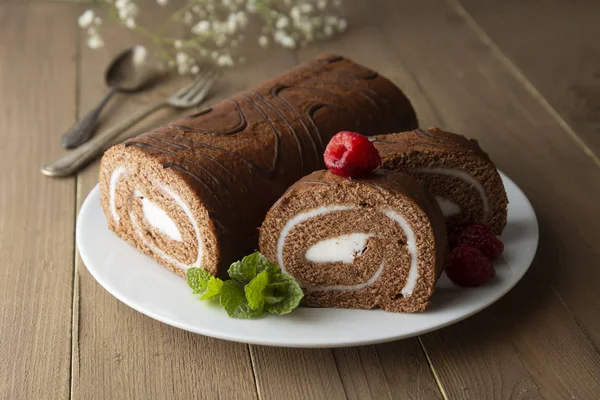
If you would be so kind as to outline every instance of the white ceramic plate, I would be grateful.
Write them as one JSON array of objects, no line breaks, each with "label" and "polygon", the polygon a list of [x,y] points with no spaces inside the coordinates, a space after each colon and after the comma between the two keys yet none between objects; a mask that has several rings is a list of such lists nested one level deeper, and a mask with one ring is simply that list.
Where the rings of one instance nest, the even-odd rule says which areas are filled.
[{"label": "white ceramic plate", "polygon": [[255,320],[230,319],[222,308],[199,300],[191,292],[185,281],[138,251],[109,230],[100,205],[98,185],[93,189],[83,204],[78,218],[76,236],[79,251],[89,271],[106,290],[124,303],[145,315],[173,326],[193,332],[226,340],[265,345],[293,347],[333,347],[372,344],[410,337],[442,328],[466,318],[490,305],[510,290],[523,276],[532,262],[538,243],[538,227],[534,210],[523,192],[506,176],[502,175],[509,199],[508,222],[502,237],[505,247],[503,257],[495,263],[497,275],[490,283],[478,288],[460,288],[451,283],[444,274],[439,281],[430,307],[426,312],[415,314],[397,314],[376,310],[320,309],[301,307],[285,317],[269,315]]}]

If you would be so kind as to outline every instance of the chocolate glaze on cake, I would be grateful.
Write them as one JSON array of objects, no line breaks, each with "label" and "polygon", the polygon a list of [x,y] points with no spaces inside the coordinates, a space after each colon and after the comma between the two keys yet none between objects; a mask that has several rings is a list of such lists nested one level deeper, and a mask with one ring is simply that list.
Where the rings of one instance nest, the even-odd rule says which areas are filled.
[{"label": "chocolate glaze on cake", "polygon": [[257,246],[257,229],[270,206],[291,184],[307,173],[323,167],[322,154],[330,138],[340,130],[355,130],[367,135],[416,128],[416,115],[407,98],[394,84],[377,73],[339,56],[324,56],[299,66],[278,77],[193,115],[127,141],[110,149],[102,159],[100,174],[101,201],[110,229],[182,277],[189,267],[202,267],[214,274],[222,266],[227,267],[229,263]]},{"label": "chocolate glaze on cake", "polygon": [[398,171],[408,174],[425,183],[439,202],[446,219],[448,233],[452,238],[460,227],[475,221],[485,223],[495,235],[500,235],[506,223],[508,202],[502,179],[489,157],[479,146],[476,140],[452,133],[443,131],[437,128],[431,128],[427,130],[418,129],[407,132],[375,136],[372,140],[382,157],[381,168]]},{"label": "chocolate glaze on cake", "polygon": [[400,312],[417,312],[426,308],[440,274],[447,249],[447,241],[443,216],[435,199],[420,182],[406,175],[383,171],[368,177],[356,179],[341,178],[327,171],[317,171],[303,178],[291,187],[269,211],[260,230],[260,251],[299,281],[305,293],[304,305],[318,307],[337,307],[370,309],[378,306],[387,311]]}]

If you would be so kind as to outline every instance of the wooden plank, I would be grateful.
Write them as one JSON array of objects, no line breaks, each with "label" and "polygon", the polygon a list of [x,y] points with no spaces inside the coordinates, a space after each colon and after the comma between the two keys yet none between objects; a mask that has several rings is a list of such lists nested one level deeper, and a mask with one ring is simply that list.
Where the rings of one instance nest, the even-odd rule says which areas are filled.
[{"label": "wooden plank", "polygon": [[[478,138],[500,167],[515,179],[533,201],[541,223],[541,243],[537,258],[542,267],[532,271],[514,294],[517,300],[500,302],[498,307],[458,326],[424,337],[423,341],[444,391],[450,396],[483,398],[506,395],[544,397],[579,395],[585,397],[594,393],[596,383],[591,377],[599,373],[598,355],[586,334],[598,345],[600,333],[597,317],[599,303],[594,288],[598,281],[598,249],[592,245],[599,232],[593,221],[599,221],[596,199],[600,189],[599,170],[540,103],[524,87],[453,9],[433,1],[415,2],[399,1],[393,3],[381,1],[352,11],[361,24],[351,24],[351,30],[335,42],[334,49],[373,67],[399,84],[414,102],[423,126],[434,124]],[[517,321],[522,324],[517,334],[507,336],[507,340],[492,329],[500,311],[506,322],[498,328],[508,329]],[[486,342],[485,351],[470,351],[467,357],[459,357],[460,349],[479,342]],[[534,323],[527,323],[531,308],[523,307],[536,299]],[[546,286],[549,280],[560,292],[562,299]],[[586,191],[581,192],[581,182],[586,182]],[[371,23],[364,21],[365,15],[371,15]],[[368,44],[360,39],[369,36]],[[584,327],[585,333],[579,329],[578,322]],[[538,362],[543,353],[543,366]],[[568,308],[561,302],[568,301]]]},{"label": "wooden plank", "polygon": [[38,166],[59,154],[59,147],[54,135],[66,129],[75,119],[75,39],[74,14],[64,5],[22,4],[13,3],[0,4],[0,139],[3,155],[0,159],[0,298],[0,359],[4,360],[0,373],[0,398],[67,398],[69,393],[71,301],[73,267],[74,179],[51,181],[40,174]]},{"label": "wooden plank", "polygon": [[[251,399],[257,397],[251,362],[247,345],[222,341],[186,332],[167,326],[135,312],[111,296],[97,284],[78,258],[77,268],[79,304],[78,323],[74,328],[77,333],[73,364],[74,373],[73,394],[75,398],[222,398]],[[118,50],[136,40],[120,30],[106,27],[105,36],[107,48],[97,51],[82,48],[80,110],[85,111],[103,94],[102,68]],[[293,60],[284,56],[279,63],[275,62],[266,68],[257,69],[254,64],[232,70],[217,84],[207,105],[258,82],[285,69]],[[131,98],[123,96],[116,100],[105,117],[104,126],[110,126],[122,118],[163,97],[184,83],[178,78],[146,93],[141,93]],[[78,176],[78,207],[97,181],[97,161]],[[132,129],[132,132],[143,132],[183,114],[165,110],[162,115],[156,115]],[[144,12],[152,18],[159,18],[163,9],[150,10],[145,7]],[[249,51],[257,51],[256,47],[249,46]],[[194,112],[188,109],[185,114]]]},{"label": "wooden plank", "polygon": [[259,346],[251,346],[250,349],[253,362],[259,396],[262,399],[321,399],[326,400],[345,399],[344,387],[337,372],[335,360],[330,349],[300,349]]},{"label": "wooden plank", "polygon": [[460,9],[462,5],[474,20],[473,24],[479,26],[494,42],[502,53],[508,57],[506,61],[522,71],[522,77],[533,85],[531,92],[535,95],[543,96],[552,112],[557,112],[556,117],[558,121],[565,121],[582,140],[585,146],[589,146],[596,156],[600,156],[600,104],[599,100],[600,86],[600,40],[600,1],[590,0],[573,2],[561,0],[537,0],[521,2],[465,0],[452,0],[453,5]]},{"label": "wooden plank", "polygon": [[[442,126],[478,138],[499,166],[515,179],[532,200],[540,219],[541,241],[537,259],[542,268],[531,271],[529,279],[522,283],[520,295],[513,303],[502,301],[499,308],[507,319],[505,329],[517,321],[522,324],[519,334],[511,336],[509,341],[497,336],[493,329],[481,329],[499,318],[498,313],[486,312],[476,329],[463,328],[452,332],[441,331],[435,335],[446,335],[454,341],[436,345],[424,340],[425,346],[446,392],[464,395],[459,389],[466,382],[477,385],[470,377],[474,371],[488,376],[495,385],[507,385],[511,393],[519,393],[523,388],[534,394],[536,385],[543,396],[551,397],[555,394],[591,396],[597,388],[591,377],[600,373],[599,357],[592,344],[598,346],[600,335],[598,320],[598,296],[594,288],[598,283],[598,249],[593,244],[597,234],[598,209],[596,200],[600,190],[600,171],[539,102],[524,87],[453,9],[440,7],[437,1],[424,1],[417,4],[410,2],[381,3],[378,30],[379,36],[373,37],[373,42],[386,42],[385,46],[394,50],[399,68],[405,67],[410,72],[437,113]],[[496,347],[485,353],[473,352],[471,357],[461,362],[455,357],[446,357],[448,344],[488,341],[491,336]],[[525,370],[530,374],[513,375],[504,368],[495,368],[497,364]],[[527,323],[532,308],[524,307],[535,299],[536,324]],[[491,396],[508,393],[490,391],[480,386],[481,393]],[[544,286],[549,280],[562,297]],[[540,354],[544,355],[544,365],[538,364]],[[581,191],[582,181],[587,190]]]}]

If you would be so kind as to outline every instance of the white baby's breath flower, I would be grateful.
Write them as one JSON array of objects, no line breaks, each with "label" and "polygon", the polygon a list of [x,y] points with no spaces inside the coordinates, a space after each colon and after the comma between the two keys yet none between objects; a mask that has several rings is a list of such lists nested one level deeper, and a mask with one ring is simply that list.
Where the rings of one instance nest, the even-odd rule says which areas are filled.
[{"label": "white baby's breath flower", "polygon": [[256,5],[256,1],[254,0],[248,0],[246,4],[246,10],[250,13],[256,13],[257,11]]},{"label": "white baby's breath flower", "polygon": [[299,6],[302,13],[308,14],[309,13],[313,11],[313,5],[309,3],[304,3]]},{"label": "white baby's breath flower", "polygon": [[282,29],[286,28],[289,24],[289,20],[287,17],[283,16],[282,16],[278,18],[275,24],[276,28],[281,29]]},{"label": "white baby's breath flower", "polygon": [[78,19],[78,25],[82,28],[86,28],[90,26],[94,21],[95,15],[93,10],[89,9],[88,8]]},{"label": "white baby's breath flower", "polygon": [[339,8],[341,7],[343,3],[342,0],[333,0],[332,3],[334,7]]},{"label": "white baby's breath flower", "polygon": [[296,46],[295,40],[284,31],[280,30],[276,30],[274,36],[274,40],[282,45],[283,47],[288,48],[295,48]]},{"label": "white baby's breath flower", "polygon": [[101,24],[102,26],[102,22],[103,22],[101,18],[97,16],[96,16],[93,21],[94,25],[100,26]]},{"label": "white baby's breath flower", "polygon": [[213,51],[211,54],[211,58],[215,60],[217,60],[218,56],[219,58],[219,53],[217,51]]},{"label": "white baby's breath flower", "polygon": [[206,20],[202,20],[192,27],[192,32],[198,35],[201,35],[206,33],[210,30],[211,26],[210,22]]},{"label": "white baby's breath flower", "polygon": [[127,28],[132,29],[134,29],[136,25],[136,22],[134,18],[130,17],[125,20],[125,24]]},{"label": "white baby's breath flower", "polygon": [[237,23],[238,23],[240,27],[245,28],[248,24],[248,16],[246,12],[242,11],[238,11],[236,15]]},{"label": "white baby's breath flower", "polygon": [[208,55],[208,50],[204,48],[201,48],[199,51],[200,55],[203,57],[207,57]]},{"label": "white baby's breath flower", "polygon": [[190,73],[194,75],[198,74],[199,70],[199,69],[198,65],[193,65],[190,69]]},{"label": "white baby's breath flower", "polygon": [[317,8],[320,10],[324,10],[327,6],[327,0],[319,0],[317,3]]},{"label": "white baby's breath flower", "polygon": [[159,4],[158,5],[162,6],[166,6],[168,4],[169,0],[157,0],[155,1]]},{"label": "white baby's breath flower", "polygon": [[229,54],[223,54],[219,56],[217,60],[217,65],[222,66],[231,66],[233,65],[233,61],[231,55]]},{"label": "white baby's breath flower", "polygon": [[173,45],[174,45],[175,48],[178,49],[182,48],[183,44],[181,40],[175,40]]},{"label": "white baby's breath flower", "polygon": [[323,32],[325,35],[325,36],[329,37],[333,35],[334,31],[331,25],[326,25],[324,28]]},{"label": "white baby's breath flower", "polygon": [[296,20],[296,21],[300,19],[302,15],[301,15],[302,13],[299,7],[297,6],[293,6],[290,11],[290,15],[292,18],[292,19]]},{"label": "white baby's breath flower", "polygon": [[235,13],[231,13],[228,17],[227,22],[227,32],[231,34],[235,32],[237,29],[238,23],[237,19],[237,15]]},{"label": "white baby's breath flower", "polygon": [[263,35],[258,38],[258,42],[261,47],[267,47],[269,43],[269,39],[265,36]]},{"label": "white baby's breath flower", "polygon": [[187,64],[189,60],[189,55],[186,53],[181,51],[176,53],[175,59],[178,65],[182,65]]},{"label": "white baby's breath flower", "polygon": [[338,21],[338,25],[337,27],[339,32],[344,32],[347,28],[347,21],[343,18]]},{"label": "white baby's breath flower", "polygon": [[97,49],[101,47],[103,47],[104,43],[102,39],[99,35],[95,34],[97,35],[93,35],[88,38],[88,44],[89,48],[93,49]]}]

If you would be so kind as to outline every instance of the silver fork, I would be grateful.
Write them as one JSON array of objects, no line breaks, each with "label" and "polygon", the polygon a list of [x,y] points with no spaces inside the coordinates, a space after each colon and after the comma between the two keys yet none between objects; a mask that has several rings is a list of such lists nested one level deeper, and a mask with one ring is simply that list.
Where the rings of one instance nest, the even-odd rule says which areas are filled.
[{"label": "silver fork", "polygon": [[197,78],[189,85],[181,89],[170,96],[167,99],[155,104],[130,118],[123,121],[103,133],[102,133],[56,160],[42,167],[41,171],[44,175],[54,177],[61,177],[71,175],[78,171],[86,165],[98,155],[106,150],[111,142],[122,133],[156,111],[164,107],[169,106],[181,109],[193,107],[199,104],[205,99],[208,92],[215,83],[217,76],[217,72],[211,68],[206,68],[201,70]]}]

